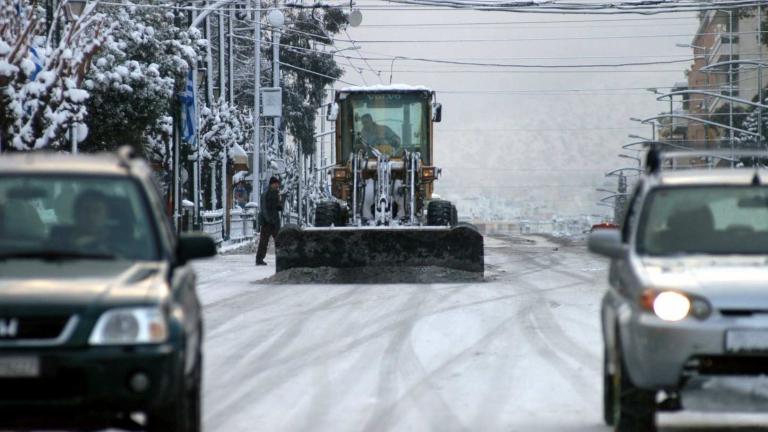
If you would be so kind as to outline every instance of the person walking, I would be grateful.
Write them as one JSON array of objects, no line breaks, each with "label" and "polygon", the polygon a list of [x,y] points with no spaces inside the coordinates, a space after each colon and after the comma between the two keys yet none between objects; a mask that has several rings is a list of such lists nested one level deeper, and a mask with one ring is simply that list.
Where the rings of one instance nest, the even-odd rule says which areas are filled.
[{"label": "person walking", "polygon": [[280,197],[280,181],[275,177],[271,177],[269,183],[269,187],[261,196],[260,203],[259,222],[261,226],[260,235],[256,258],[256,265],[266,265],[265,259],[270,237],[276,240],[276,236],[280,228],[281,222],[279,212],[282,211],[283,207]]}]

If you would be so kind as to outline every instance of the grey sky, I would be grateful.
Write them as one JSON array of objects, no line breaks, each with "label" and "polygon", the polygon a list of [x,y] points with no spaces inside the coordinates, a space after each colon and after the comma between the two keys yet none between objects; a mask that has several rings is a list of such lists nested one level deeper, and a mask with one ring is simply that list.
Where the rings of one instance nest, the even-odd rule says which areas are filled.
[{"label": "grey sky", "polygon": [[[650,136],[650,127],[631,122],[628,117],[647,117],[668,109],[668,103],[659,102],[644,88],[669,86],[685,79],[684,71],[690,63],[579,70],[526,70],[432,64],[399,59],[394,62],[394,83],[422,84],[436,89],[444,108],[443,122],[436,127],[435,163],[443,168],[443,176],[436,189],[442,196],[459,201],[460,211],[466,214],[471,206],[499,205],[490,218],[569,216],[605,213],[608,209],[593,204],[601,195],[593,191],[597,187],[615,188],[615,178],[606,181],[604,172],[635,162],[615,157],[630,133]],[[363,43],[360,51],[346,51],[350,56],[377,57],[406,56],[504,63],[544,64],[606,64],[663,61],[693,57],[690,49],[675,47],[676,43],[690,43],[698,23],[693,13],[668,14],[649,17],[630,15],[609,16],[533,14],[447,10],[363,10],[363,24],[348,31],[355,41],[504,39],[504,42],[404,43]],[[379,77],[368,69],[359,74],[343,58],[338,60],[347,70],[343,79],[356,83],[378,84]],[[380,79],[388,83],[391,61],[370,60],[371,68],[382,71]],[[427,26],[423,23],[492,23],[500,24],[445,26]],[[475,204],[467,200],[479,196],[486,204]],[[367,69],[366,63],[358,59],[351,63]],[[596,89],[591,92],[566,92],[575,89]],[[357,2],[364,7],[383,2]],[[590,20],[625,20],[605,22],[583,22]],[[480,93],[492,91],[533,93]],[[579,21],[551,25],[555,21]],[[338,49],[350,44],[337,42]]]}]

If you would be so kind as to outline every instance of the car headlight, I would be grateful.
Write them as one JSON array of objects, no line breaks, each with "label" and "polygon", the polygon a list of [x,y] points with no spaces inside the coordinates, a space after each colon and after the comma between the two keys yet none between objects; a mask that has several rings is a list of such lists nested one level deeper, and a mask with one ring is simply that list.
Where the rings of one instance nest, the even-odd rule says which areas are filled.
[{"label": "car headlight", "polygon": [[705,319],[711,314],[711,308],[709,304],[705,299],[676,291],[666,290],[659,290],[649,289],[644,292],[641,299],[642,306],[647,310],[653,312],[656,316],[665,321],[675,322],[683,320],[689,316],[693,316],[699,319]]},{"label": "car headlight", "polygon": [[687,317],[691,308],[691,302],[687,297],[679,293],[671,291],[666,291],[657,295],[653,302],[653,310],[656,315],[663,320],[668,321],[679,321]]},{"label": "car headlight", "polygon": [[168,327],[163,311],[156,307],[139,307],[135,308],[126,308],[114,309],[104,312],[98,320],[88,342],[93,345],[118,345],[153,344],[165,342],[168,336]]}]

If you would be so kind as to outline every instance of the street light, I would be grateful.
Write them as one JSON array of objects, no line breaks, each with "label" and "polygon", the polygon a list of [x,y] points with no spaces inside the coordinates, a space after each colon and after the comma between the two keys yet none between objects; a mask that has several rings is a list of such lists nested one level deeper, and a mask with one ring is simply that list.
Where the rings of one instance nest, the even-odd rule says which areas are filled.
[{"label": "street light", "polygon": [[687,48],[691,48],[696,49],[705,50],[708,48],[706,47],[696,45],[688,44],[679,43],[675,44],[676,47]]},{"label": "street light", "polygon": [[637,151],[643,151],[643,148],[639,149],[632,149],[631,147],[639,146],[644,147],[648,146],[647,141],[636,141],[638,142],[627,143],[629,144],[622,145],[622,149],[632,150]]},{"label": "street light", "polygon": [[82,14],[85,9],[87,2],[86,0],[68,0],[65,6],[67,11],[68,19],[71,23],[77,21]]},{"label": "street light", "polygon": [[[650,123],[652,127],[652,139],[655,140],[656,138],[656,123]],[[632,117],[631,116],[629,120],[641,123],[643,123],[643,120],[638,118]]]},{"label": "street light", "polygon": [[359,46],[354,46],[350,47],[339,49],[332,51],[328,52],[331,54],[335,54],[346,51],[356,51],[361,49],[361,47]]},{"label": "street light", "polygon": [[392,59],[390,69],[390,76],[389,83],[392,84],[393,72],[393,68],[394,64],[397,59],[408,59],[405,57],[400,56],[396,56]]},{"label": "street light", "polygon": [[596,188],[595,190],[598,192],[603,192],[611,194],[616,194],[619,192],[601,188]]},{"label": "street light", "polygon": [[642,163],[641,159],[640,158],[624,154],[619,154],[618,157],[627,159],[631,159],[637,161],[638,167],[640,167]]},{"label": "street light", "polygon": [[[625,168],[620,168],[609,172],[605,174],[606,177],[614,175],[623,175],[623,171],[633,171],[638,173],[642,173],[645,171],[643,170],[638,168],[628,167],[623,167]],[[615,173],[620,173],[618,174]]]}]

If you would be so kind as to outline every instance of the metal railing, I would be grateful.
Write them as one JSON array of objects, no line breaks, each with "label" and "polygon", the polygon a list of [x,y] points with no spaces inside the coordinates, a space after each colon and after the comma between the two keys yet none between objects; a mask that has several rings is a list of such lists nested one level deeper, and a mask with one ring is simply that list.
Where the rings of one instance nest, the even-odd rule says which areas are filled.
[{"label": "metal railing", "polygon": [[[248,208],[244,209],[237,208],[229,210],[230,225],[229,228],[229,236],[225,236],[224,223],[225,213],[223,209],[201,212],[202,231],[211,236],[217,245],[221,245],[224,241],[239,242],[254,239],[257,231],[255,224],[258,213],[258,208]],[[190,223],[187,229],[192,229]]]},{"label": "metal railing", "polygon": [[238,208],[230,211],[230,232],[229,241],[242,241],[254,238],[255,233],[254,224],[256,213],[253,209],[247,209],[243,210]]},{"label": "metal railing", "polygon": [[223,225],[224,221],[224,212],[221,208],[220,210],[206,211],[201,212],[203,231],[213,238],[217,245],[220,245],[223,241],[223,237],[224,229]]}]

